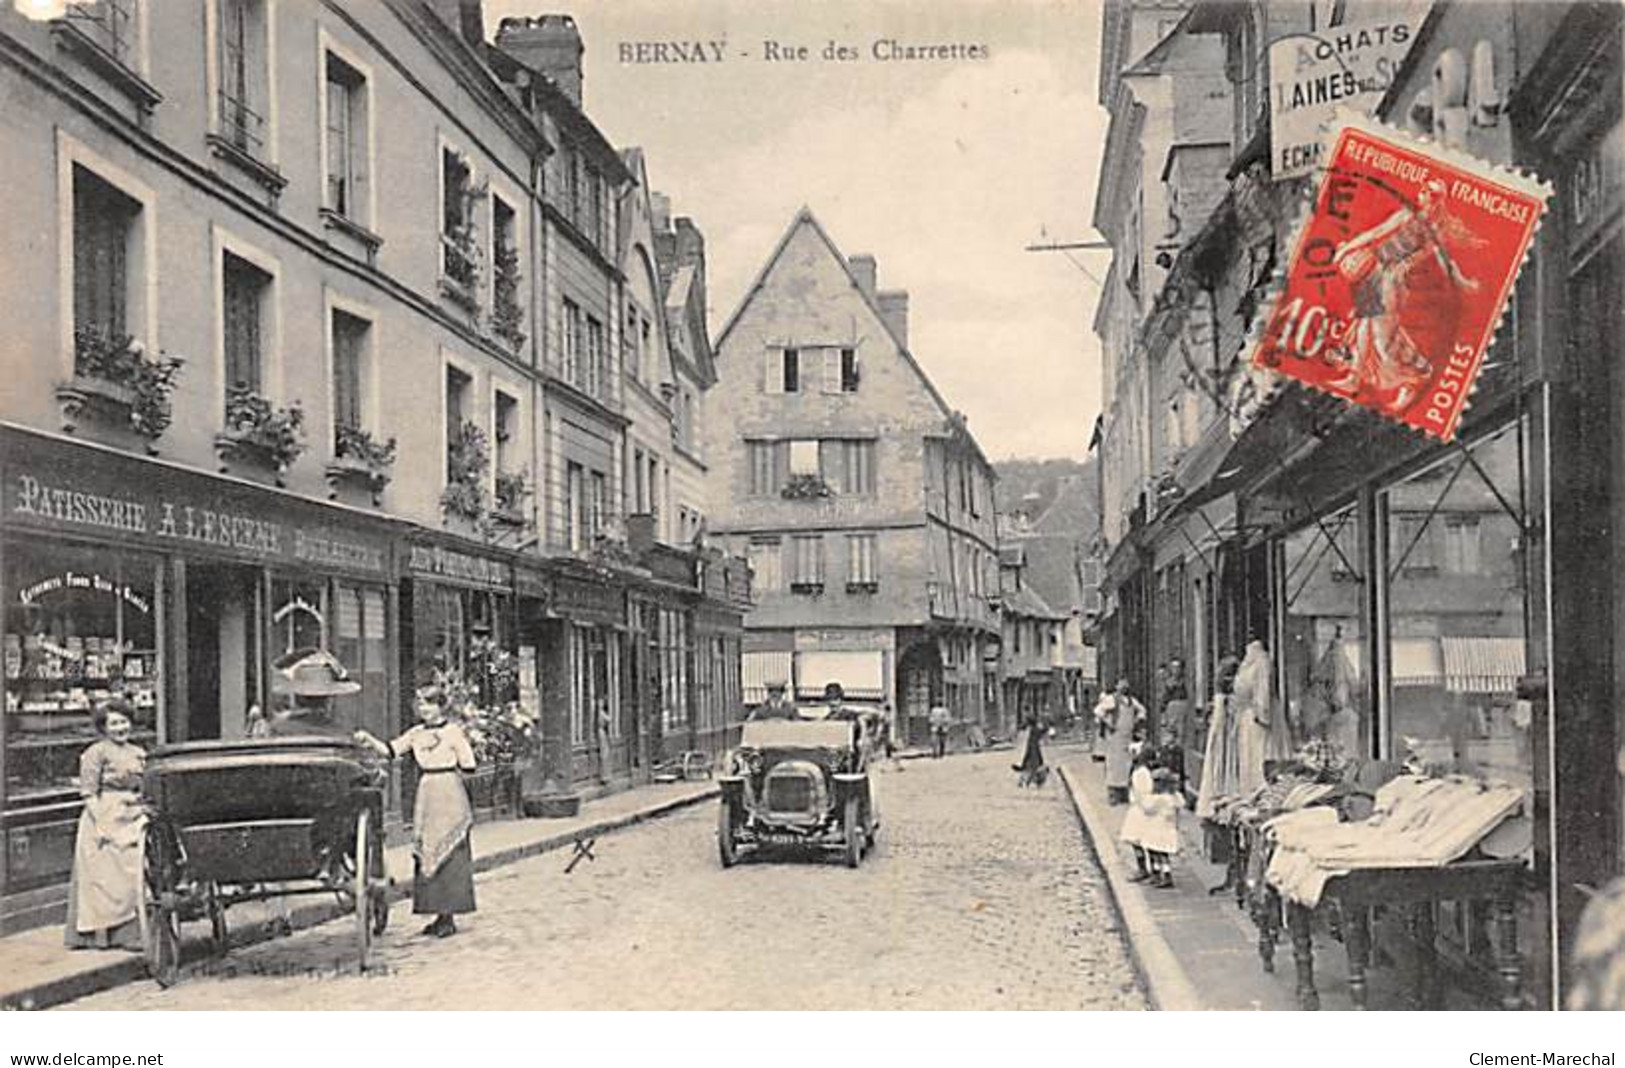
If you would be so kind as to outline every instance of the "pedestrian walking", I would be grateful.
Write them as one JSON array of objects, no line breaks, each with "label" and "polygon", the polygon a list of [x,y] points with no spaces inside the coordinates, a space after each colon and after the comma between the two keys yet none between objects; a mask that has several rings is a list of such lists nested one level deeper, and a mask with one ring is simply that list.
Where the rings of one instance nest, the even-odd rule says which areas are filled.
[{"label": "pedestrian walking", "polygon": [[1018,786],[1029,786],[1042,787],[1047,780],[1048,771],[1042,751],[1042,741],[1047,729],[1041,717],[1034,713],[1025,720],[1017,740],[1017,751],[1021,754],[1019,762],[1011,766],[1018,774]]},{"label": "pedestrian walking", "polygon": [[1129,681],[1124,678],[1119,680],[1113,692],[1103,697],[1096,709],[1097,728],[1105,749],[1108,804],[1115,805],[1127,803],[1131,770],[1131,746],[1136,728],[1143,725],[1147,714],[1144,706],[1131,695]]},{"label": "pedestrian walking", "polygon": [[413,818],[415,867],[413,889],[413,914],[435,916],[422,933],[444,938],[456,932],[454,916],[475,912],[472,856],[469,837],[474,815],[460,774],[476,769],[471,745],[462,727],[447,720],[444,695],[436,689],[418,695],[417,712],[421,722],[388,744],[363,731],[356,732],[356,740],[395,760],[411,753],[420,770]]},{"label": "pedestrian walking", "polygon": [[79,787],[83,802],[78,825],[70,881],[64,940],[68,948],[121,948],[140,951],[142,943],[138,910],[141,869],[141,843],[147,821],[140,797],[146,752],[129,740],[133,725],[133,709],[123,698],[111,699],[95,709],[92,719],[100,738],[81,754]]},{"label": "pedestrian walking", "polygon": [[951,718],[949,711],[945,705],[939,702],[931,707],[929,714],[929,724],[932,736],[933,746],[933,758],[940,758],[945,755]]}]

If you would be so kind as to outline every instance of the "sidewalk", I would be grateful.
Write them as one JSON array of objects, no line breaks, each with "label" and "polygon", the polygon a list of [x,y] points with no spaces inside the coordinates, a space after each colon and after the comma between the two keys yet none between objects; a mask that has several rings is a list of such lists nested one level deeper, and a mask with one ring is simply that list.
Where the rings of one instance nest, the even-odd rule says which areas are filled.
[{"label": "sidewalk", "polygon": [[[1198,820],[1188,812],[1181,812],[1182,854],[1175,860],[1173,889],[1153,889],[1127,880],[1136,870],[1132,852],[1117,836],[1127,808],[1107,805],[1103,764],[1092,760],[1085,749],[1056,755],[1062,777],[1088,837],[1092,840],[1124,919],[1129,945],[1158,1009],[1297,1010],[1296,977],[1290,938],[1283,931],[1274,955],[1274,974],[1264,972],[1258,949],[1258,931],[1230,892],[1210,896],[1208,888],[1222,884],[1225,869],[1204,859]],[[1315,980],[1323,1010],[1352,1009],[1343,947],[1317,930],[1315,941]],[[1388,992],[1395,969],[1382,969],[1391,979],[1383,983],[1376,968],[1371,969],[1372,1006],[1398,1007]]]},{"label": "sidewalk", "polygon": [[[718,789],[711,781],[642,786],[586,802],[579,817],[559,820],[535,819],[500,821],[477,825],[470,834],[476,872],[482,872],[624,828],[715,797]],[[42,1009],[123,984],[147,979],[146,965],[140,954],[117,951],[68,951],[64,946],[61,926],[51,925],[0,938],[0,959],[5,969],[0,978],[0,1009]],[[268,903],[254,902],[232,908],[227,915],[233,948],[267,940],[266,925],[276,914]],[[305,929],[341,915],[337,902],[324,894],[289,899],[289,917],[295,929]],[[397,902],[410,898],[413,866],[410,844],[387,848],[386,863],[391,882],[390,901]],[[208,951],[208,923],[198,922],[183,927],[185,960]],[[397,923],[410,918],[395,916]]]}]

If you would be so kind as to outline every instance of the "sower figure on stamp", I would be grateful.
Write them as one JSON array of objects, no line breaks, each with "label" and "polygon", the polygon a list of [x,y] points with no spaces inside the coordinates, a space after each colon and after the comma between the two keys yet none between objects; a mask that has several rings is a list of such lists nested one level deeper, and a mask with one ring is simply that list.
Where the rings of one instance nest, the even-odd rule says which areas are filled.
[{"label": "sower figure on stamp", "polygon": [[1355,312],[1339,351],[1350,366],[1346,376],[1330,384],[1332,389],[1356,396],[1363,394],[1391,412],[1402,412],[1415,401],[1454,342],[1464,294],[1475,292],[1480,284],[1462,274],[1448,248],[1447,240],[1476,246],[1478,239],[1446,209],[1446,185],[1435,177],[1420,189],[1416,208],[1401,207],[1379,223],[1340,245],[1331,262],[1349,287]]}]

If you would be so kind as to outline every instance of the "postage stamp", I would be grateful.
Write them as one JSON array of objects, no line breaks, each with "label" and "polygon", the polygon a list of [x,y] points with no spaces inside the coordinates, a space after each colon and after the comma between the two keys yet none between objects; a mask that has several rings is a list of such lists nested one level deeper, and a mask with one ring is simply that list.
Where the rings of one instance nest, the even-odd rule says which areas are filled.
[{"label": "postage stamp", "polygon": [[1545,206],[1549,190],[1540,182],[1359,119],[1344,118],[1329,131],[1327,164],[1310,211],[1295,240],[1285,278],[1253,353],[1253,364],[1343,398],[1446,441],[1453,439]]}]

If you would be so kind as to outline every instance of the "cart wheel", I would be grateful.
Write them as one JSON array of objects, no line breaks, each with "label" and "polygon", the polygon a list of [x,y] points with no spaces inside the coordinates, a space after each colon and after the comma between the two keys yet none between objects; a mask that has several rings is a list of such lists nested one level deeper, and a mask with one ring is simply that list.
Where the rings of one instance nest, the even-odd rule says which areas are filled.
[{"label": "cart wheel", "polygon": [[844,859],[847,867],[856,868],[860,865],[863,851],[864,831],[860,819],[860,809],[857,797],[850,797],[845,804],[843,819],[844,843]]},{"label": "cart wheel", "polygon": [[364,807],[357,816],[354,850],[355,859],[352,892],[354,902],[359,970],[364,971],[368,968],[373,930],[373,915],[374,899],[369,886],[370,865],[367,859],[371,856],[372,842],[371,813]]},{"label": "cart wheel", "polygon": [[738,862],[738,847],[736,841],[732,806],[725,800],[720,804],[717,830],[720,864],[725,869],[730,868]]},{"label": "cart wheel", "polygon": [[229,949],[229,931],[226,918],[226,907],[220,895],[219,886],[210,883],[206,891],[206,911],[211,924],[212,942],[212,951],[217,956],[224,956]]},{"label": "cart wheel", "polygon": [[388,879],[382,832],[371,835],[368,859],[370,893],[372,897],[372,918],[371,929],[374,936],[382,935],[387,928],[389,920]]},{"label": "cart wheel", "polygon": [[169,862],[164,840],[156,824],[149,823],[141,841],[140,858],[142,878],[138,880],[138,916],[149,975],[162,987],[170,987],[178,981],[180,960],[179,918],[174,906],[173,866]]}]

